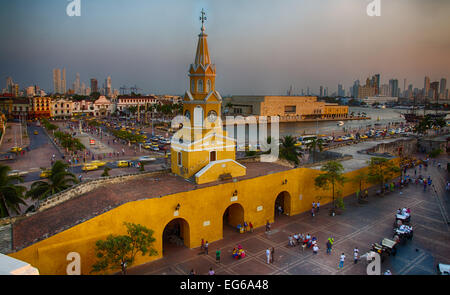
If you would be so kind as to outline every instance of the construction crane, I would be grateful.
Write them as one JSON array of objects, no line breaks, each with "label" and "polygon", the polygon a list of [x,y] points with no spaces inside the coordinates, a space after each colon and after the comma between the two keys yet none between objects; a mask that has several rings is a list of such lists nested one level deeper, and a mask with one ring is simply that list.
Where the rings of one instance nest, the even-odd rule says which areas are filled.
[{"label": "construction crane", "polygon": [[137,85],[133,85],[135,86],[130,87],[130,91],[135,93],[136,95],[138,91],[139,90],[143,90],[139,88],[138,89]]},{"label": "construction crane", "polygon": [[120,87],[120,92],[122,95],[126,94],[126,92],[129,88],[125,86],[127,85],[122,85],[124,86]]}]

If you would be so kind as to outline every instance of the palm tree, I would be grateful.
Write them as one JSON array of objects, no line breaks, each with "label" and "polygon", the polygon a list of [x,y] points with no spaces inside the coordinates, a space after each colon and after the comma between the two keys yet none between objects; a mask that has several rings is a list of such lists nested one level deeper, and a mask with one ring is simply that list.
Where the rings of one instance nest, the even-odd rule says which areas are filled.
[{"label": "palm tree", "polygon": [[288,161],[297,165],[300,163],[299,159],[302,155],[301,151],[299,147],[295,146],[296,141],[294,137],[293,137],[289,135],[284,137],[281,141],[281,145],[279,153],[280,154],[280,158],[286,159]]},{"label": "palm tree", "polygon": [[323,139],[319,138],[312,138],[306,145],[307,148],[310,153],[312,152],[313,157],[313,161],[317,160],[316,159],[316,151],[318,148],[320,152],[322,152],[324,143]]},{"label": "palm tree", "polygon": [[7,175],[11,171],[11,167],[0,165],[0,217],[6,217],[10,216],[9,211],[12,211],[19,215],[20,211],[20,204],[26,205],[23,199],[23,194],[26,190],[26,187],[16,185],[17,182],[23,182],[23,177],[16,175],[17,176]]},{"label": "palm tree", "polygon": [[64,190],[72,186],[73,184],[78,183],[76,176],[68,171],[68,164],[67,164],[59,160],[58,159],[52,167],[50,176],[48,177],[48,181],[37,181],[32,184],[30,190],[26,194],[26,196],[36,200],[36,199],[41,200],[46,198],[54,194]]}]

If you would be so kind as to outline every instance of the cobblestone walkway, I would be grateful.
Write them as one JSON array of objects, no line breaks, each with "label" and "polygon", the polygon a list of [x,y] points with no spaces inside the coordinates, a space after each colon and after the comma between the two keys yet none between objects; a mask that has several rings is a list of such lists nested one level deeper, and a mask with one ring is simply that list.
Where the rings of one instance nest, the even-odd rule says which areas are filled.
[{"label": "cobblestone walkway", "polygon": [[[423,187],[413,184],[405,189],[388,194],[384,197],[370,196],[368,204],[358,204],[353,197],[347,197],[345,213],[333,217],[326,215],[327,207],[321,208],[321,212],[314,218],[308,213],[289,217],[284,215],[276,219],[270,232],[265,232],[264,227],[256,229],[253,233],[239,234],[230,229],[225,230],[224,239],[210,244],[209,255],[201,254],[199,248],[194,249],[180,248],[168,251],[162,259],[129,269],[128,274],[188,274],[191,269],[195,269],[198,274],[207,274],[211,266],[219,274],[267,274],[272,275],[303,274],[307,275],[324,274],[345,274],[366,275],[366,263],[364,259],[354,265],[352,254],[356,246],[362,254],[366,253],[372,243],[379,242],[385,237],[392,238],[394,214],[398,208],[407,207],[411,208],[411,222],[414,227],[414,238],[403,245],[399,245],[397,255],[386,258],[382,265],[382,272],[389,268],[394,275],[415,274],[427,275],[436,274],[436,263],[450,263],[450,237],[448,225],[444,220],[443,213],[448,215],[448,208],[443,208],[433,190],[423,191]],[[309,248],[303,252],[301,246],[288,247],[288,236],[296,232],[307,233],[318,238],[320,250],[316,256]],[[423,175],[431,175],[440,198],[449,198],[448,193],[442,188],[447,178],[447,170],[430,167]],[[236,260],[231,257],[231,251],[236,244],[241,244],[248,256],[240,260]],[[265,250],[269,247],[275,247],[274,264],[266,264]],[[326,239],[331,236],[335,237],[335,241],[331,255],[326,254]],[[344,269],[338,270],[339,257],[341,253],[347,254]],[[217,248],[221,250],[221,263],[215,263],[215,252]]]}]

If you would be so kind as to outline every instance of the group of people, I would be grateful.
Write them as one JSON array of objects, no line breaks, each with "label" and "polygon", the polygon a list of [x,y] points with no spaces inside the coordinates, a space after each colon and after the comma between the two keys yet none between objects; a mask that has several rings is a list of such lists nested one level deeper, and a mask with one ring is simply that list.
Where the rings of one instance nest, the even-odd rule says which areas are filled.
[{"label": "group of people", "polygon": [[246,255],[245,251],[244,250],[240,244],[238,246],[233,248],[232,255],[233,258],[238,259],[244,258]]},{"label": "group of people", "polygon": [[266,254],[267,264],[273,263],[274,261],[274,247],[270,248],[267,248],[266,250]]},{"label": "group of people", "polygon": [[313,202],[312,204],[312,208],[311,211],[312,217],[314,217],[316,213],[317,214],[319,212],[320,208],[320,202],[318,201],[317,203]]},{"label": "group of people", "polygon": [[400,207],[397,211],[396,216],[396,221],[398,226],[399,226],[406,222],[409,222],[411,216],[411,212],[410,208],[404,208],[400,209]]},{"label": "group of people", "polygon": [[245,220],[243,223],[243,225],[239,224],[237,225],[237,229],[240,233],[249,232],[253,232],[253,224],[250,222],[247,223]]}]

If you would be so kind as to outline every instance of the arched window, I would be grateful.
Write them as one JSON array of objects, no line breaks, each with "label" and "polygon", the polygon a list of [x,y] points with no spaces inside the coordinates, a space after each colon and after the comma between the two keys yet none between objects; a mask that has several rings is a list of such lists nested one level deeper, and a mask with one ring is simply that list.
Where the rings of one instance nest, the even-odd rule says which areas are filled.
[{"label": "arched window", "polygon": [[204,112],[202,107],[200,106],[196,106],[194,109],[194,114],[193,112],[194,118],[193,117],[194,123],[194,127],[202,127],[203,125],[203,120]]},{"label": "arched window", "polygon": [[211,80],[208,79],[207,82],[206,92],[209,93],[211,90]]},{"label": "arched window", "polygon": [[198,82],[197,88],[197,92],[201,92],[200,93],[204,91],[203,88],[203,80],[198,80],[197,84]]}]

